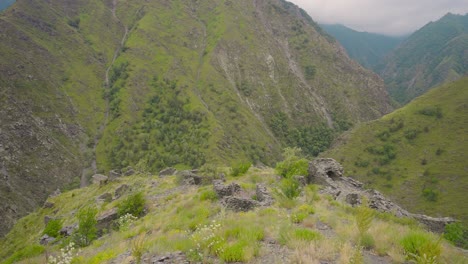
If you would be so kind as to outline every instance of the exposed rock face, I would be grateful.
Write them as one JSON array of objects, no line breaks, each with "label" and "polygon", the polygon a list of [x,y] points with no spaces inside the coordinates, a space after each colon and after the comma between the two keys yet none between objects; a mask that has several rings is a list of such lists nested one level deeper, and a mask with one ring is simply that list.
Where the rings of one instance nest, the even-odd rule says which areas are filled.
[{"label": "exposed rock face", "polygon": [[119,198],[129,190],[131,188],[126,184],[124,184],[120,186],[115,190],[114,196],[116,200],[117,199]]},{"label": "exposed rock face", "polygon": [[164,169],[159,172],[159,176],[162,177],[168,176],[176,174],[177,170],[174,168],[170,167],[165,169]]},{"label": "exposed rock face", "polygon": [[443,233],[445,230],[445,226],[452,223],[457,222],[455,219],[449,217],[439,218],[434,218],[429,216],[418,214],[412,214],[412,216],[420,222],[427,226],[431,231],[438,233]]},{"label": "exposed rock face", "polygon": [[46,201],[43,206],[43,208],[52,208],[56,205],[54,203],[47,201]]},{"label": "exposed rock face", "polygon": [[160,256],[155,256],[151,258],[151,262],[149,263],[157,263],[176,264],[186,264],[190,263],[187,259],[184,253],[179,251],[180,252],[176,252],[167,254]]},{"label": "exposed rock face", "polygon": [[176,174],[182,177],[182,183],[186,185],[201,185],[202,183],[202,176],[200,176],[191,171],[185,170],[187,171],[181,171]]},{"label": "exposed rock face", "polygon": [[121,176],[122,175],[120,170],[113,170],[109,171],[109,178],[111,179],[115,179]]},{"label": "exposed rock face", "polygon": [[124,173],[123,171],[123,175],[126,176],[130,176],[135,174],[136,172],[133,168],[129,167],[127,168],[126,169]]},{"label": "exposed rock face", "polygon": [[107,176],[100,174],[96,174],[92,176],[92,180],[93,184],[96,184],[103,185],[107,183],[109,178]]},{"label": "exposed rock face", "polygon": [[102,194],[96,198],[96,202],[99,203],[111,202],[112,200],[112,194],[108,193],[103,193],[105,194]]},{"label": "exposed rock face", "polygon": [[75,229],[76,230],[78,228],[78,224],[74,224],[72,225],[66,226],[64,227],[59,231],[60,235],[66,237],[71,236]]},{"label": "exposed rock face", "polygon": [[273,204],[274,202],[274,200],[270,193],[268,191],[265,184],[261,183],[260,183],[256,185],[256,195],[257,199],[260,203],[260,205],[265,206],[269,206]]},{"label": "exposed rock face", "polygon": [[232,210],[236,212],[241,212],[239,211],[245,212],[249,211],[260,205],[260,203],[254,200],[247,198],[238,197],[234,196],[227,196],[222,199],[221,203],[228,209]]},{"label": "exposed rock face", "polygon": [[53,237],[51,237],[46,234],[44,235],[40,238],[39,244],[40,243],[42,245],[47,245],[55,241],[56,239]]},{"label": "exposed rock face", "polygon": [[361,204],[362,197],[366,197],[369,203],[369,207],[379,211],[391,213],[399,217],[413,217],[428,227],[431,231],[440,233],[444,231],[445,225],[455,222],[455,220],[451,218],[435,218],[423,215],[413,214],[407,211],[383,196],[381,193],[375,190],[365,190],[363,187],[363,183],[348,177],[343,177],[343,168],[338,162],[333,159],[317,159],[309,163],[309,168],[308,183],[322,184],[325,188],[321,190],[322,193],[326,193],[332,195],[337,200],[349,203],[353,206],[356,206]]},{"label": "exposed rock face", "polygon": [[241,189],[240,185],[239,185],[236,183],[232,183],[228,185],[224,185],[224,184],[222,180],[214,180],[213,183],[214,190],[220,199],[226,196],[232,196],[237,194],[240,193]]},{"label": "exposed rock face", "polygon": [[103,213],[98,217],[97,218],[97,224],[96,226],[98,230],[109,229],[111,226],[112,222],[118,218],[117,208],[113,208]]},{"label": "exposed rock face", "polygon": [[309,163],[309,174],[307,178],[307,182],[310,183],[326,185],[333,184],[328,181],[335,181],[339,180],[343,175],[344,170],[342,166],[338,162],[333,159],[329,158],[320,158],[313,161]]}]

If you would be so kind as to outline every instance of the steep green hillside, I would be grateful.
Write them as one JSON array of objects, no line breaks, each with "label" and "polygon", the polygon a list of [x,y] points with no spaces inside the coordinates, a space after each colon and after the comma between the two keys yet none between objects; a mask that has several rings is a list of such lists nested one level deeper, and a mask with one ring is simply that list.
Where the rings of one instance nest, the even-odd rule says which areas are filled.
[{"label": "steep green hillside", "polygon": [[452,216],[468,223],[468,205],[466,201],[466,192],[468,188],[468,174],[467,169],[468,149],[468,77],[455,82],[447,84],[437,88],[418,98],[406,106],[376,121],[361,125],[338,141],[333,149],[323,155],[341,160],[348,174],[364,182],[388,195],[412,212],[419,212],[436,216]]},{"label": "steep green hillside", "polygon": [[328,25],[322,24],[324,25],[320,25],[326,32],[338,40],[340,43],[346,50],[350,57],[357,61],[366,68],[372,69],[381,63],[384,57],[394,49],[403,41],[405,37],[393,37],[372,33],[356,31],[340,24]]},{"label": "steep green hillside", "polygon": [[431,22],[410,36],[393,52],[389,55],[381,66],[375,69],[384,79],[387,85],[387,89],[392,97],[400,103],[406,103],[412,99],[424,93],[431,88],[446,82],[456,80],[466,75],[468,71],[468,55],[467,51],[468,43],[468,14],[463,15],[456,15],[449,13],[439,20],[435,22]]},{"label": "steep green hillside", "polygon": [[51,1],[18,0],[14,7],[0,14],[0,99],[0,175],[0,197],[5,201],[0,207],[0,234],[4,233],[15,219],[41,204],[49,194],[58,188],[84,186],[92,174],[131,166],[138,170],[155,172],[165,167],[198,168],[207,161],[219,164],[227,164],[240,160],[269,164],[277,159],[281,148],[286,145],[301,146],[308,155],[314,155],[328,147],[333,137],[358,122],[372,120],[392,110],[381,78],[349,59],[329,36],[325,34],[305,12],[294,5],[281,0],[257,1],[146,1],[142,0],[114,1],[69,0]]},{"label": "steep green hillside", "polygon": [[[466,263],[467,255],[434,234],[423,231],[414,221],[380,213],[365,207],[354,208],[333,200],[330,196],[318,194],[317,186],[293,187],[296,192],[295,196],[287,197],[284,190],[289,190],[288,179],[280,180],[271,168],[250,168],[245,176],[227,177],[225,185],[236,183],[240,186],[243,199],[256,198],[256,184],[262,183],[275,200],[272,205],[259,207],[246,212],[235,212],[224,207],[212,184],[199,186],[181,185],[180,177],[170,176],[135,175],[121,178],[102,186],[98,184],[64,193],[48,200],[53,208],[42,208],[20,220],[6,237],[0,241],[0,263],[45,263],[48,257],[49,263],[141,263],[187,263],[267,263],[332,263],[347,264],[353,261],[360,263],[405,263],[413,257],[409,253],[414,252],[417,256],[442,263],[461,264]],[[37,243],[44,232],[52,234],[62,226],[68,226],[79,222],[84,228],[75,231],[71,236],[58,238],[46,247]],[[94,217],[110,213],[114,208],[119,208],[120,216],[99,224],[102,236],[95,240]],[[127,214],[129,204],[145,206],[146,210],[142,215],[137,211]],[[113,193],[124,184],[130,188],[118,197]],[[107,193],[113,200],[96,202],[96,197]],[[81,237],[91,238],[88,246],[78,247],[83,241]],[[46,226],[43,221],[46,216],[53,219]],[[229,172],[218,167],[218,172]],[[71,242],[75,242],[74,247],[69,247]]]}]

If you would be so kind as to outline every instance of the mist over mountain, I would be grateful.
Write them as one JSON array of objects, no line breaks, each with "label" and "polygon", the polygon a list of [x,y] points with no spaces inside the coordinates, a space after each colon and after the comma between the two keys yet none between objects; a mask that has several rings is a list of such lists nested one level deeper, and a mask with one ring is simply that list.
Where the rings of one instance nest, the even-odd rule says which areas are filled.
[{"label": "mist over mountain", "polygon": [[468,14],[462,15],[457,15],[449,13],[439,20],[434,22],[430,22],[422,28],[411,35],[378,66],[374,68],[384,79],[389,92],[394,99],[401,103],[406,103],[412,99],[424,93],[433,87],[446,82],[456,80],[466,75],[468,71]]},{"label": "mist over mountain", "polygon": [[355,60],[368,69],[372,69],[381,63],[384,57],[397,47],[405,38],[405,36],[399,37],[395,37],[365,32],[360,32],[339,24],[330,25],[324,24],[319,25],[329,34],[338,40],[343,47],[344,47],[351,58]]}]

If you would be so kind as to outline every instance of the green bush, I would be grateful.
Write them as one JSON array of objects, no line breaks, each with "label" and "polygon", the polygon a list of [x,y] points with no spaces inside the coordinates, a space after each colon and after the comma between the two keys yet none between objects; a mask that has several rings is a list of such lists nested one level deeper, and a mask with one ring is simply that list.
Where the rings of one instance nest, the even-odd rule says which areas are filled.
[{"label": "green bush", "polygon": [[249,162],[241,162],[237,164],[236,164],[231,167],[231,176],[235,177],[244,175],[249,169],[250,168],[252,164]]},{"label": "green bush", "polygon": [[203,201],[207,200],[214,201],[218,199],[218,197],[215,191],[210,189],[211,190],[206,190],[201,193],[200,196],[200,200]]},{"label": "green bush", "polygon": [[242,262],[246,261],[245,250],[245,243],[241,242],[238,242],[231,245],[228,245],[224,247],[219,257],[225,262]]},{"label": "green bush", "polygon": [[300,157],[301,155],[301,148],[284,148],[283,154],[284,160],[277,163],[275,169],[278,174],[286,178],[289,178],[295,175],[301,175],[305,176],[308,172],[308,161],[305,159]]},{"label": "green bush", "polygon": [[291,214],[291,221],[294,223],[300,223],[306,218],[310,215],[315,213],[315,211],[313,207],[309,205],[305,204],[304,204],[300,206]]},{"label": "green bush", "polygon": [[417,260],[422,258],[427,259],[433,259],[437,260],[441,254],[441,250],[440,239],[436,241],[434,239],[430,234],[420,231],[412,231],[404,237],[400,242],[409,260]]},{"label": "green bush", "polygon": [[97,222],[96,217],[97,213],[97,209],[93,207],[86,207],[88,208],[83,208],[79,211],[77,215],[78,221],[78,228],[74,235],[75,241],[78,246],[83,247],[90,245],[91,242],[97,238],[97,230],[96,226]]},{"label": "green bush", "polygon": [[468,249],[468,227],[464,226],[460,223],[453,223],[445,226],[444,237],[446,239],[456,246]]},{"label": "green bush", "polygon": [[118,204],[118,213],[119,217],[123,216],[127,214],[130,214],[136,217],[141,217],[144,213],[145,205],[146,201],[144,197],[142,192],[141,192],[131,195],[124,200]]},{"label": "green bush", "polygon": [[51,237],[55,237],[55,238],[59,236],[59,233],[62,228],[62,221],[59,219],[51,219],[47,224],[43,232],[43,234],[45,234]]},{"label": "green bush", "polygon": [[16,263],[18,262],[25,259],[30,258],[41,255],[45,250],[44,246],[38,245],[29,245],[22,249],[18,251],[17,251],[3,262],[1,263],[6,264]]},{"label": "green bush", "polygon": [[281,180],[279,187],[281,194],[290,199],[293,199],[299,196],[301,192],[301,188],[299,183],[297,180],[288,178],[286,178]]},{"label": "green bush", "polygon": [[419,114],[428,116],[435,117],[438,119],[442,118],[443,116],[441,108],[437,106],[428,106],[418,111]]},{"label": "green bush", "polygon": [[356,223],[356,224],[361,235],[361,236],[365,234],[368,230],[370,227],[374,217],[374,210],[371,209],[365,206],[359,206],[357,209],[355,217]]},{"label": "green bush", "polygon": [[435,190],[431,188],[424,188],[422,192],[423,197],[428,201],[432,202],[436,202],[438,199],[438,192]]},{"label": "green bush", "polygon": [[307,241],[311,241],[318,240],[321,238],[321,234],[319,232],[315,231],[305,228],[298,228],[294,230],[293,233],[292,237],[297,240]]},{"label": "green bush", "polygon": [[371,234],[365,233],[364,234],[360,236],[360,246],[367,250],[369,250],[375,247],[375,241]]}]

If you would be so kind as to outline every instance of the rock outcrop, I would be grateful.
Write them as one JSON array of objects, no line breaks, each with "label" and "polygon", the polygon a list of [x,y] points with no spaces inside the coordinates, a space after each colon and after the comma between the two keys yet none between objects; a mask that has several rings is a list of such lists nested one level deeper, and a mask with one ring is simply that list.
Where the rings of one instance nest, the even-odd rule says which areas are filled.
[{"label": "rock outcrop", "polygon": [[165,169],[164,169],[159,172],[159,176],[162,177],[168,176],[176,174],[177,170],[174,168],[170,167]]},{"label": "rock outcrop", "polygon": [[269,206],[273,204],[274,202],[274,200],[270,193],[269,193],[265,184],[261,183],[260,183],[256,185],[256,195],[257,199],[260,203],[260,205],[265,206]]},{"label": "rock outcrop", "polygon": [[103,213],[99,216],[97,218],[97,224],[96,226],[98,230],[109,229],[111,226],[112,222],[118,218],[117,208],[113,208]]},{"label": "rock outcrop", "polygon": [[251,210],[258,206],[261,206],[259,202],[249,198],[246,198],[234,196],[226,196],[221,200],[221,204],[225,206],[228,209],[232,210],[236,212],[246,212]]},{"label": "rock outcrop", "polygon": [[214,190],[220,199],[226,196],[232,196],[240,193],[241,189],[240,185],[239,185],[236,183],[232,183],[228,185],[224,185],[224,182],[221,180],[214,180],[213,183]]},{"label": "rock outcrop", "polygon": [[398,217],[411,217],[419,221],[432,231],[440,233],[443,232],[446,225],[456,221],[451,218],[435,218],[423,215],[410,213],[382,195],[381,193],[375,190],[365,190],[363,187],[364,184],[351,178],[345,177],[343,168],[338,162],[333,159],[327,158],[326,159],[320,158],[309,163],[309,174],[307,178],[308,182],[323,185],[322,193],[330,194],[335,199],[349,204],[353,206],[361,205],[364,196],[367,199],[369,207],[381,212],[386,212],[391,213]]},{"label": "rock outcrop", "polygon": [[182,178],[182,183],[186,185],[201,185],[203,180],[202,176],[200,176],[194,173],[193,171],[186,170],[184,171],[177,172],[177,175]]},{"label": "rock outcrop", "polygon": [[124,184],[120,186],[115,190],[114,195],[115,199],[118,199],[119,198],[129,190],[131,188],[126,184]]},{"label": "rock outcrop", "polygon": [[109,177],[106,176],[101,174],[96,174],[92,176],[92,180],[93,184],[99,184],[100,186],[106,184],[108,181]]}]

